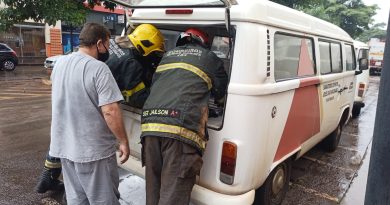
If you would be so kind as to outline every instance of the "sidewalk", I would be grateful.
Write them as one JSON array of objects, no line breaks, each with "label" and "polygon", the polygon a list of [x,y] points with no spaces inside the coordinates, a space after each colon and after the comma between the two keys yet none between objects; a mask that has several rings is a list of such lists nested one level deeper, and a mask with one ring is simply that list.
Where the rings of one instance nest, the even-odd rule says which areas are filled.
[{"label": "sidewalk", "polygon": [[367,150],[367,152],[363,159],[361,167],[357,173],[358,175],[354,178],[352,183],[346,195],[343,199],[340,204],[343,205],[364,205],[365,196],[367,180],[368,175],[370,158],[371,152],[372,142],[371,142]]}]

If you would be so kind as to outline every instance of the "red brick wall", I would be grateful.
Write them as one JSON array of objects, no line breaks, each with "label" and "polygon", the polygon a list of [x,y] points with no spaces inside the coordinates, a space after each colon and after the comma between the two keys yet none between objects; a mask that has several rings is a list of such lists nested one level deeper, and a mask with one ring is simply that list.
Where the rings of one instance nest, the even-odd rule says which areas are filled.
[{"label": "red brick wall", "polygon": [[51,28],[50,31],[50,43],[47,43],[46,46],[46,53],[48,57],[52,56],[59,55],[63,54],[63,51],[61,39],[61,30],[59,29]]}]

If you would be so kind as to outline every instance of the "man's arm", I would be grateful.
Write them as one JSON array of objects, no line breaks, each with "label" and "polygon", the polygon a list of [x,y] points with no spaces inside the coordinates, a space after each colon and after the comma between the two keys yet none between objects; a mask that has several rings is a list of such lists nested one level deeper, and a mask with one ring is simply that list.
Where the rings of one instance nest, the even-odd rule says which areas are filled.
[{"label": "man's arm", "polygon": [[224,104],[224,95],[225,97],[227,87],[228,79],[227,73],[226,73],[222,62],[223,61],[219,62],[218,68],[215,73],[214,75],[214,79],[212,91],[215,97],[215,100],[217,104]]},{"label": "man's arm", "polygon": [[109,128],[118,140],[119,142],[120,160],[121,164],[122,164],[128,160],[130,152],[127,135],[125,129],[122,115],[121,110],[118,103],[114,102],[115,103],[112,103],[101,106],[101,109],[105,120]]}]

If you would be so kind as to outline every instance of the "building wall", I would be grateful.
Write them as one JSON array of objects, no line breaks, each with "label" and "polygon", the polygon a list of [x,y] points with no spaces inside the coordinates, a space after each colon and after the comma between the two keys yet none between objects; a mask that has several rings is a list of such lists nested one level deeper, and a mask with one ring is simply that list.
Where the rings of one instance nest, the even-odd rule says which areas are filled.
[{"label": "building wall", "polygon": [[57,21],[56,25],[52,26],[49,26],[47,23],[45,26],[45,40],[46,52],[46,56],[49,57],[56,55],[60,55],[63,54],[62,44],[61,27],[61,21]]},{"label": "building wall", "polygon": [[19,63],[22,64],[43,63],[43,61],[46,57],[46,51],[44,29],[44,24],[38,23],[32,23],[27,21],[19,24],[16,24],[11,28],[8,31],[0,33],[0,42],[4,43],[11,47],[16,53],[19,58]]},{"label": "building wall", "polygon": [[61,33],[61,29],[54,28],[50,28],[50,43],[47,43],[46,46],[46,54],[48,57],[52,56],[59,55],[63,54],[62,42]]}]

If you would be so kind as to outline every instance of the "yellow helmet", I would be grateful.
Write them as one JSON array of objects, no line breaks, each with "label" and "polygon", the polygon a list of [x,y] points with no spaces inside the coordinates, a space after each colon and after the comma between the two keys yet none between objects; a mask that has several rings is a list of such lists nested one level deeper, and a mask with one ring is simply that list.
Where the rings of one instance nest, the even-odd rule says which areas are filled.
[{"label": "yellow helmet", "polygon": [[164,40],[163,36],[159,30],[157,28],[150,24],[140,24],[128,37],[132,43],[140,53],[144,56],[148,56],[151,52],[156,51],[164,52]]}]

